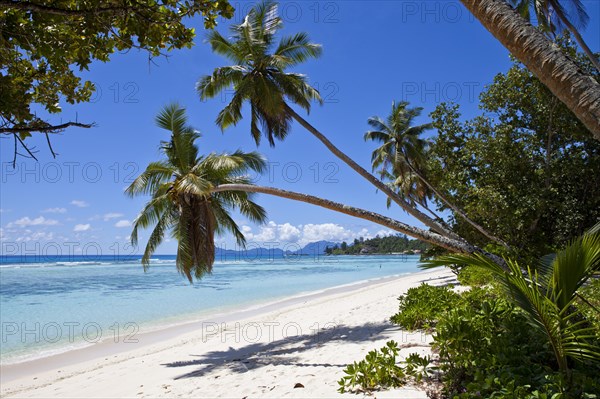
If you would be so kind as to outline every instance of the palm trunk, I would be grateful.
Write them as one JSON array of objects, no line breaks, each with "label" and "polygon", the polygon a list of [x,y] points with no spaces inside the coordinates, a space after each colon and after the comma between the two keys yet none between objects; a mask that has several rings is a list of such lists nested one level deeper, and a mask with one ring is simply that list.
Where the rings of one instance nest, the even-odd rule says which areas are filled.
[{"label": "palm trunk", "polygon": [[448,200],[426,179],[416,169],[411,163],[406,156],[403,156],[405,162],[414,174],[429,187],[435,195],[453,211],[473,227],[487,238],[500,244],[507,248],[509,247],[507,243],[490,233],[477,223],[470,218],[459,208]]},{"label": "palm trunk", "polygon": [[555,45],[539,31],[519,15],[503,0],[460,0],[463,4],[482,24],[493,35],[544,84],[548,87],[551,92],[564,103],[591,132],[596,139],[600,141],[600,84],[590,76],[586,74]]},{"label": "palm trunk", "polygon": [[435,220],[442,225],[447,228],[450,229],[450,227],[444,220],[444,219],[426,205],[427,204],[420,203],[421,207],[427,211],[433,218]]},{"label": "palm trunk", "polygon": [[446,228],[423,213],[413,207],[404,199],[399,195],[390,189],[387,185],[367,171],[335,146],[326,137],[286,104],[286,112],[324,144],[331,152],[380,190],[407,212],[433,230],[446,237],[456,240],[462,240],[457,234]]},{"label": "palm trunk", "polygon": [[503,259],[493,254],[487,252],[462,240],[452,239],[439,234],[412,226],[406,224],[374,212],[350,206],[314,196],[270,187],[259,186],[247,184],[224,184],[215,187],[210,191],[214,193],[228,191],[238,191],[267,194],[311,204],[355,217],[370,221],[434,245],[439,246],[451,251],[465,253],[481,253],[483,254],[507,270],[506,265]]}]

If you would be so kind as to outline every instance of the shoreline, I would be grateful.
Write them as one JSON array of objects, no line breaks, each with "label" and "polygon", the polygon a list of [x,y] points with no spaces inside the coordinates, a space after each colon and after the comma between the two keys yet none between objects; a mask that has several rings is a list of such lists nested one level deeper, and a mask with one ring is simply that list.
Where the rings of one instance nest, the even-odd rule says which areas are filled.
[{"label": "shoreline", "polygon": [[[248,325],[262,327],[266,333],[265,326],[285,326],[284,339],[294,329],[301,331],[300,335],[306,336],[313,332],[314,324],[318,325],[317,334],[327,330],[327,324],[340,325],[339,314],[322,315],[325,321],[318,322],[316,316],[327,311],[327,306],[317,306],[321,304],[334,304],[342,310],[344,306],[350,308],[355,306],[353,302],[340,300],[349,296],[376,296],[386,290],[398,293],[391,296],[393,303],[392,309],[397,306],[396,297],[409,287],[427,280],[452,278],[452,273],[446,270],[438,270],[418,272],[366,280],[315,291],[306,292],[240,309],[234,309],[197,318],[156,330],[138,334],[139,342],[134,344],[103,342],[36,360],[0,366],[1,395],[5,396],[34,390],[41,387],[49,387],[83,373],[91,373],[95,370],[116,367],[121,364],[150,356],[155,356],[175,348],[187,353],[187,345],[201,343],[210,346],[222,346],[227,342],[217,342],[217,338],[234,335],[235,344],[240,344],[235,336],[250,330]],[[281,316],[305,311],[304,307],[316,307],[313,312],[302,317],[295,316],[286,324],[281,324]],[[153,368],[153,372],[161,373],[164,367]],[[115,397],[129,396],[120,391]],[[242,337],[242,344],[247,343],[249,337]],[[394,313],[386,312],[385,320]],[[389,306],[390,295],[385,303]]]},{"label": "shoreline", "polygon": [[[340,291],[350,290],[388,281],[423,272],[409,272],[405,273],[367,279],[316,290],[302,291],[293,295],[274,298],[260,299],[248,306],[242,304],[230,305],[213,309],[204,310],[188,314],[146,322],[142,325],[147,330],[135,335],[137,336],[150,337],[149,343],[155,343],[154,335],[174,337],[179,333],[173,330],[184,329],[183,335],[189,329],[203,323],[212,322],[216,319],[225,322],[235,319],[240,315],[259,316],[269,312],[272,307],[281,307],[293,305],[294,302],[305,297],[325,296]],[[10,378],[12,368],[17,369],[21,367],[36,368],[35,364],[41,361],[56,359],[61,364],[62,357],[74,352],[87,351],[98,352],[99,347],[114,346],[114,341],[122,342],[129,335],[123,332],[118,335],[103,338],[97,342],[79,341],[53,349],[45,348],[40,351],[41,355],[27,355],[5,363],[0,363],[0,382],[6,382],[6,373]],[[112,350],[106,351],[107,355],[129,351],[126,347],[116,347]],[[98,354],[99,358],[103,354]]]}]

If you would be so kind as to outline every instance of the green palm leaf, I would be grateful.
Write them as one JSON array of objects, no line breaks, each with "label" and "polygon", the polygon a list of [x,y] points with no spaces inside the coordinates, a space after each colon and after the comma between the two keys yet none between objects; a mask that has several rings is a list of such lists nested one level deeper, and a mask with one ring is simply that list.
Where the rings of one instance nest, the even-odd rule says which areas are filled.
[{"label": "green palm leaf", "polygon": [[287,69],[313,58],[318,58],[323,51],[320,45],[311,43],[307,33],[298,33],[282,38],[275,44],[276,35],[283,26],[283,21],[277,16],[277,2],[265,1],[254,6],[241,24],[236,24],[231,27],[231,38],[226,38],[215,32],[209,33],[207,39],[213,50],[231,60],[235,65],[216,69],[211,76],[202,77],[195,86],[202,99],[213,98],[231,86],[235,92],[230,102],[218,113],[216,124],[223,130],[232,125],[236,125],[242,118],[242,104],[249,101],[251,117],[250,132],[258,146],[262,135],[267,138],[270,145],[274,146],[276,140],[283,140],[289,134],[291,118],[285,101],[289,101],[309,111],[313,100],[322,103],[319,92],[307,83],[305,75],[287,72]]},{"label": "green palm leaf", "polygon": [[170,140],[162,143],[160,148],[165,157],[162,161],[153,162],[125,189],[128,196],[149,195],[153,196],[134,220],[131,238],[132,245],[137,245],[140,229],[153,227],[144,251],[142,262],[145,271],[149,267],[151,256],[162,243],[168,231],[177,241],[177,270],[191,282],[212,271],[215,255],[215,234],[232,233],[240,245],[245,244],[245,239],[229,212],[236,210],[253,222],[262,223],[266,218],[266,213],[262,207],[251,201],[251,195],[245,192],[227,192],[211,193],[212,188],[219,185],[236,183],[251,184],[247,173],[262,173],[267,167],[263,157],[255,152],[247,153],[239,150],[229,154],[209,154],[202,157],[195,142],[201,135],[187,124],[186,111],[175,103],[163,108],[156,118],[158,126],[171,132]]},{"label": "green palm leaf", "polygon": [[600,348],[590,343],[596,336],[596,331],[587,324],[582,315],[574,304],[578,289],[586,283],[600,268],[600,235],[594,229],[575,240],[562,250],[552,256],[543,257],[539,265],[541,273],[531,268],[524,270],[514,261],[507,259],[508,272],[481,254],[471,255],[460,254],[445,256],[425,262],[424,268],[428,268],[453,265],[475,267],[490,271],[495,275],[509,298],[527,314],[529,323],[544,333],[553,350],[560,370],[568,371],[568,359],[600,361]]}]

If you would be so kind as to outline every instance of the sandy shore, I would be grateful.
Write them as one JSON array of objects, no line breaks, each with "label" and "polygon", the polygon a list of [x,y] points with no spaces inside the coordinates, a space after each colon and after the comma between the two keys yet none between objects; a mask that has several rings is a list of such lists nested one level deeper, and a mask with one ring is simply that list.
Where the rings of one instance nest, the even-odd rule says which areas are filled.
[{"label": "sandy shore", "polygon": [[[413,352],[428,353],[430,337],[420,334],[408,334],[389,322],[389,317],[397,311],[397,297],[409,288],[425,282],[440,284],[453,280],[453,274],[446,270],[436,270],[400,277],[370,282],[292,298],[248,311],[236,312],[141,336],[138,343],[104,344],[25,364],[5,366],[0,371],[2,397],[87,398],[197,397],[202,398],[224,397],[233,398],[283,397],[310,398],[357,397],[352,394],[339,395],[336,382],[343,374],[342,370],[349,363],[363,358],[369,350],[383,346],[387,340],[394,339],[403,346],[401,354],[405,356]],[[377,392],[377,397],[427,398],[424,389],[405,387],[400,390]],[[304,388],[293,388],[298,382]]]}]

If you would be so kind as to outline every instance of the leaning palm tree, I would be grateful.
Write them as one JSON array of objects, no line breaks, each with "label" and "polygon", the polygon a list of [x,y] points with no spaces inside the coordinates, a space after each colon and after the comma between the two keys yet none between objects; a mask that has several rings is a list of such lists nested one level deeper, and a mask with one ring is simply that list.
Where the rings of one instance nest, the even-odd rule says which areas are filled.
[{"label": "leaning palm tree", "polygon": [[[585,28],[589,20],[589,17],[581,0],[569,0],[562,2],[559,0],[510,0],[512,4],[526,20],[530,21],[532,16],[532,10],[535,15],[540,28],[551,35],[558,33],[565,28],[574,36],[576,41],[597,70],[600,71],[600,62],[597,57],[588,46],[579,32],[577,27]],[[570,7],[571,13],[566,9]]]},{"label": "leaning palm tree", "polygon": [[245,237],[229,214],[232,209],[237,209],[251,221],[260,222],[265,220],[265,210],[251,200],[250,193],[262,193],[304,202],[373,222],[453,251],[472,252],[477,249],[465,242],[447,238],[436,233],[415,227],[370,211],[305,194],[252,184],[245,174],[250,171],[261,172],[265,170],[265,161],[259,154],[237,151],[231,154],[218,154],[200,155],[195,142],[201,135],[188,125],[184,109],[175,104],[164,108],[156,118],[157,126],[171,132],[171,139],[162,143],[161,150],[165,156],[164,160],[150,163],[145,171],[125,190],[129,196],[152,195],[151,199],[144,207],[134,222],[131,237],[132,244],[137,246],[139,229],[153,227],[141,261],[146,271],[149,266],[151,257],[168,232],[178,243],[176,265],[179,271],[191,281],[211,272],[214,261],[214,234],[232,233],[239,245],[244,247]]},{"label": "leaning palm tree", "polygon": [[235,91],[231,101],[218,115],[216,123],[223,129],[236,124],[242,119],[242,105],[248,101],[250,108],[250,133],[258,145],[262,136],[266,136],[272,147],[276,140],[283,140],[288,133],[292,119],[299,123],[319,140],[334,154],[414,217],[433,230],[452,239],[461,240],[458,235],[418,210],[384,183],[371,174],[340,150],[324,135],[298,114],[289,104],[295,104],[309,113],[312,101],[322,102],[319,92],[309,85],[305,75],[285,71],[309,59],[318,57],[321,53],[321,46],[310,42],[308,34],[300,33],[282,38],[276,43],[276,34],[282,27],[282,20],[277,15],[277,3],[267,1],[254,7],[245,18],[243,23],[232,26],[229,40],[216,31],[209,32],[208,40],[213,50],[229,59],[234,65],[217,68],[211,75],[201,78],[197,84],[197,89],[202,99],[212,98],[232,85]]},{"label": "leaning palm tree", "polygon": [[600,361],[600,348],[590,342],[595,338],[595,329],[589,326],[575,304],[577,299],[583,299],[577,291],[600,271],[600,223],[584,235],[574,240],[564,249],[555,254],[545,257],[534,267],[523,268],[515,261],[507,259],[508,270],[501,268],[495,263],[480,255],[454,255],[441,257],[426,263],[425,268],[454,265],[475,267],[491,272],[497,279],[509,298],[524,311],[531,326],[541,331],[546,337],[554,353],[559,369],[565,373],[569,371],[569,359]]},{"label": "leaning palm tree", "polygon": [[126,190],[128,196],[147,195],[153,196],[134,221],[131,242],[137,246],[139,229],[153,226],[142,259],[145,270],[149,266],[150,258],[168,233],[178,242],[176,265],[179,271],[192,282],[194,277],[198,279],[212,270],[215,255],[214,234],[232,233],[241,247],[245,244],[245,238],[230,214],[231,210],[236,209],[250,220],[256,222],[263,222],[266,217],[265,210],[251,200],[251,194],[243,191],[228,191],[210,194],[210,189],[221,184],[250,184],[250,179],[244,174],[250,171],[262,172],[266,166],[264,159],[256,152],[247,153],[239,151],[229,154],[217,154],[201,155],[195,142],[201,135],[188,125],[185,110],[175,103],[164,108],[156,117],[156,124],[161,128],[171,132],[170,140],[162,142],[160,149],[165,156],[164,160],[150,163],[142,174],[136,178]]},{"label": "leaning palm tree", "polygon": [[564,103],[587,128],[597,140],[600,140],[600,83],[583,71],[542,33],[525,20],[504,0],[461,0],[462,4],[479,20],[486,29],[490,32],[552,92],[558,99]]},{"label": "leaning palm tree", "polygon": [[410,108],[408,102],[393,102],[391,112],[385,120],[377,115],[368,119],[368,124],[374,129],[365,133],[364,137],[365,141],[374,141],[382,144],[372,152],[372,166],[374,171],[378,170],[383,179],[390,180],[390,184],[405,198],[413,204],[418,204],[433,215],[437,220],[441,220],[438,215],[427,206],[427,199],[434,195],[451,209],[457,216],[462,218],[487,238],[507,246],[504,241],[496,237],[470,218],[459,208],[450,201],[425,178],[425,166],[429,142],[420,136],[425,132],[433,127],[430,123],[418,125],[413,125],[414,120],[421,115],[422,107]]}]

